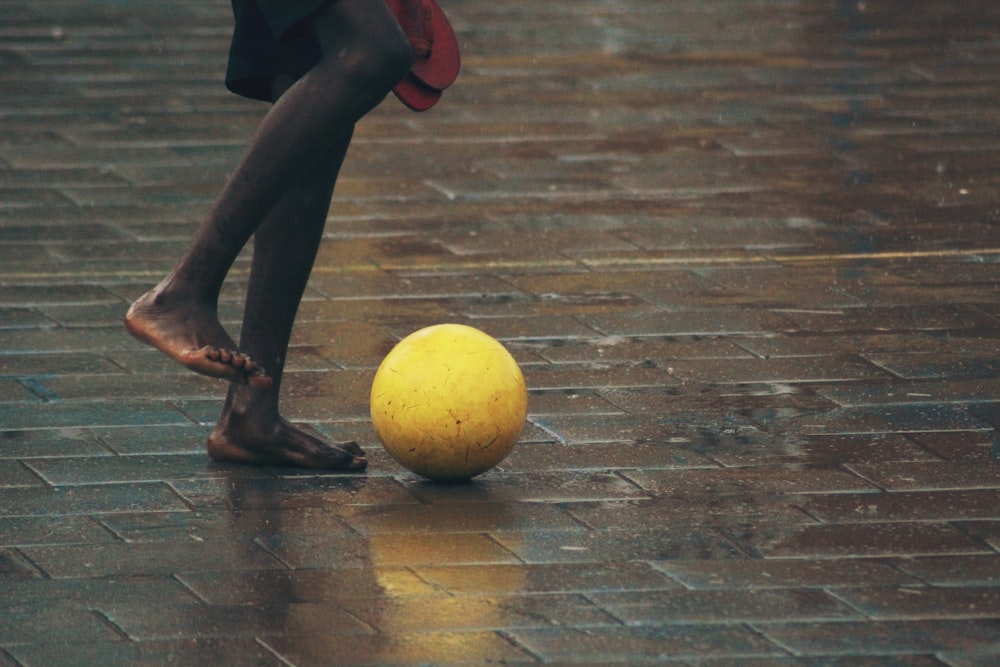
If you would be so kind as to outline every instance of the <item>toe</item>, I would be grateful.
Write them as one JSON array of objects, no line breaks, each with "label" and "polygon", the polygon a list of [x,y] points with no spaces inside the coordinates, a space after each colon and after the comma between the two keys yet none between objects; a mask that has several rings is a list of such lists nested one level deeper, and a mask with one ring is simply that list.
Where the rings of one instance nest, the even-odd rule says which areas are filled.
[{"label": "toe", "polygon": [[275,383],[270,376],[261,373],[259,374],[253,374],[247,375],[247,384],[257,389],[266,389]]},{"label": "toe", "polygon": [[365,458],[365,453],[361,447],[354,441],[341,443],[340,447],[349,453],[357,457],[361,458]]},{"label": "toe", "polygon": [[267,375],[265,371],[259,367],[255,367],[253,371],[247,372],[245,374],[246,382],[251,386],[260,389],[267,389],[273,385],[273,379]]},{"label": "toe", "polygon": [[366,469],[367,465],[367,460],[364,452],[356,442],[352,441],[338,443],[334,446],[341,451],[349,461],[345,467],[346,470],[355,471],[361,471]]}]

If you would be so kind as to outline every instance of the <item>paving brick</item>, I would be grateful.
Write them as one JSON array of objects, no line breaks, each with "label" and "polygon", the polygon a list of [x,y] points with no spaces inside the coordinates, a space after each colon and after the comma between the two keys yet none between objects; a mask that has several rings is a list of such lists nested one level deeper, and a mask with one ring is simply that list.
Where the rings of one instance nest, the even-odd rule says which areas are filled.
[{"label": "paving brick", "polygon": [[1000,382],[992,378],[973,380],[964,379],[966,376],[957,368],[953,376],[963,379],[926,382],[897,383],[887,386],[874,385],[863,387],[823,387],[819,392],[842,406],[885,405],[910,405],[922,403],[931,405],[993,403],[997,394]]},{"label": "paving brick", "polygon": [[665,496],[649,500],[613,501],[598,503],[573,503],[563,505],[565,511],[583,524],[595,530],[606,531],[620,530],[623,526],[651,524],[670,526],[672,530],[697,530],[706,524],[715,527],[752,524],[762,521],[772,522],[782,525],[792,525],[815,522],[810,517],[783,499],[740,495],[721,503],[712,499],[713,494],[692,494],[688,496]]},{"label": "paving brick", "polygon": [[590,473],[568,472],[512,474],[493,474],[472,485],[446,486],[423,483],[414,484],[409,489],[419,501],[427,503],[512,503],[535,502],[557,503],[574,502],[602,502],[645,498],[649,495],[618,474],[601,471]]},{"label": "paving brick", "polygon": [[0,320],[0,327],[5,329],[26,328],[32,328],[50,326],[54,324],[53,320],[37,309],[32,307],[5,307],[0,309],[0,316],[2,316],[2,320]]},{"label": "paving brick", "polygon": [[[553,302],[564,306],[579,305],[572,312],[603,314],[602,310],[609,312],[626,312],[621,306],[629,306],[629,310],[652,313],[660,309],[686,306],[693,309],[703,305],[712,293],[711,285],[684,269],[652,266],[646,269],[626,267],[614,272],[582,271],[568,270],[562,273],[515,276],[510,282],[532,295],[542,304]],[[585,254],[590,258],[596,253],[610,253],[611,249],[594,248]],[[619,250],[616,255],[620,256],[624,253]],[[623,234],[631,233],[624,229]]]},{"label": "paving brick", "polygon": [[293,530],[305,534],[343,532],[348,529],[338,512],[318,509],[306,511],[296,510],[242,510],[225,514],[209,512],[153,512],[123,513],[103,516],[96,518],[104,528],[119,539],[129,543],[176,542],[200,541],[225,537],[233,540],[238,536],[248,539],[255,539],[265,536],[278,536],[282,531]]},{"label": "paving brick", "polygon": [[622,562],[702,558],[711,559],[733,558],[739,554],[737,548],[727,539],[712,529],[703,527],[697,532],[681,528],[676,530],[639,527],[615,532],[554,531],[537,533],[508,533],[496,534],[492,537],[523,561],[532,564],[561,564],[618,561]]},{"label": "paving brick", "polygon": [[946,556],[922,558],[909,558],[897,562],[899,569],[930,584],[938,586],[952,586],[973,585],[994,586],[1000,579],[1000,554],[986,554],[978,556]]},{"label": "paving brick", "polygon": [[112,542],[113,537],[96,522],[89,517],[81,516],[72,517],[37,517],[0,519],[0,538],[2,546],[11,547],[37,545],[59,545],[83,543],[88,544]]},{"label": "paving brick", "polygon": [[765,358],[780,357],[823,356],[846,354],[875,355],[885,353],[895,353],[902,349],[912,354],[925,354],[946,353],[955,349],[955,342],[960,336],[937,337],[931,334],[922,332],[882,332],[868,333],[834,332],[822,331],[807,336],[793,333],[760,337],[747,337],[737,340],[739,346],[754,354]]},{"label": "paving brick", "polygon": [[957,587],[939,588],[911,586],[892,588],[875,588],[868,590],[846,590],[837,592],[840,598],[869,617],[877,619],[908,620],[997,618],[1000,614],[1000,592],[994,588],[976,587]]},{"label": "paving brick", "polygon": [[84,485],[155,482],[173,479],[187,479],[218,474],[206,463],[204,453],[163,456],[125,456],[43,459],[34,461],[27,464],[34,473],[51,485],[61,487]]},{"label": "paving brick", "polygon": [[[477,255],[502,253],[507,254],[512,252],[523,257],[539,257],[546,258],[563,254],[587,254],[595,249],[607,251],[631,251],[637,248],[633,245],[602,230],[571,229],[569,230],[548,230],[529,247],[524,246],[522,239],[505,231],[489,232],[463,236],[455,239],[448,238],[442,239],[442,245],[451,252],[460,255]],[[548,169],[547,160],[541,164],[543,169]],[[511,162],[516,165],[523,164],[518,159]]]},{"label": "paving brick", "polygon": [[457,664],[478,660],[516,664],[526,663],[537,664],[537,660],[529,653],[510,641],[508,637],[494,632],[411,632],[389,635],[353,636],[348,643],[341,638],[316,637],[305,643],[300,637],[268,638],[263,644],[286,662],[307,667],[328,665],[332,655],[346,664],[418,664],[430,658],[441,664]]},{"label": "paving brick", "polygon": [[692,659],[723,655],[761,656],[778,657],[785,653],[778,647],[741,626],[709,626],[698,624],[683,626],[666,626],[631,628],[574,629],[568,632],[550,628],[519,630],[511,634],[516,641],[547,662],[572,663],[582,658],[597,664],[604,664],[634,660],[638,662],[672,659]]},{"label": "paving brick", "polygon": [[19,403],[30,404],[43,402],[39,394],[44,395],[45,389],[38,386],[30,380],[25,381],[5,380],[0,380],[0,401],[7,403]]},{"label": "paving brick", "polygon": [[74,610],[57,607],[39,607],[28,609],[8,609],[0,621],[0,644],[41,644],[50,641],[52,637],[58,636],[62,642],[107,642],[119,640],[120,636],[110,627],[99,614],[89,610]]},{"label": "paving brick", "polygon": [[58,489],[49,487],[41,488],[37,487],[0,489],[0,517],[41,517],[50,516],[59,517],[120,512],[141,509],[145,511],[176,511],[189,509],[178,496],[161,483],[146,484],[94,486],[81,488]]},{"label": "paving brick", "polygon": [[958,667],[979,667],[991,665],[1000,657],[1000,652],[993,646],[981,651],[968,651],[944,652],[941,656],[943,660],[947,660],[948,664]]},{"label": "paving brick", "polygon": [[453,595],[501,595],[525,593],[555,593],[568,590],[577,593],[673,589],[678,586],[646,563],[589,563],[468,566],[419,567],[414,570],[418,576],[432,585]]},{"label": "paving brick", "polygon": [[900,377],[910,379],[946,378],[953,379],[957,378],[982,379],[996,378],[998,374],[998,367],[995,357],[973,353],[945,355],[893,354],[871,354],[866,357],[872,362]]},{"label": "paving brick", "polygon": [[24,459],[66,456],[95,456],[110,455],[111,453],[89,429],[77,428],[22,431],[0,431],[0,459]]},{"label": "paving brick", "polygon": [[[861,305],[861,301],[856,297],[844,293],[835,276],[826,276],[822,268],[812,267],[797,270],[789,267],[772,267],[760,266],[749,270],[713,269],[702,269],[699,274],[722,287],[699,294],[703,304],[711,304],[718,307],[744,307],[752,305],[774,309],[781,314],[789,314],[805,309],[801,304],[808,303],[810,310],[833,310]],[[786,329],[792,329],[790,322],[786,322]],[[817,272],[822,276],[817,281]]]},{"label": "paving brick", "polygon": [[849,357],[828,356],[824,357],[780,358],[766,359],[679,360],[670,363],[670,375],[687,382],[746,383],[829,383],[865,380],[874,382],[884,376],[884,372],[860,359]]},{"label": "paving brick", "polygon": [[172,662],[189,663],[206,660],[214,664],[238,664],[250,667],[272,667],[277,663],[275,657],[252,639],[228,639],[218,640],[182,639],[174,640],[142,642],[64,643],[39,643],[15,646],[9,649],[13,656],[23,664],[46,664],[52,667],[70,667],[81,664],[101,664],[107,667],[136,667],[142,665],[150,666]]},{"label": "paving brick", "polygon": [[831,627],[818,624],[755,625],[765,636],[798,655],[822,654],[833,655],[929,653],[949,650],[966,651],[989,649],[995,645],[998,622],[993,619],[966,621],[878,621],[850,622],[839,627],[837,632],[831,632]]},{"label": "paving brick", "polygon": [[278,608],[264,606],[257,608],[243,606],[233,607],[187,603],[157,606],[156,613],[135,613],[149,608],[145,605],[111,604],[102,606],[101,611],[118,628],[134,641],[166,640],[180,636],[207,639],[243,637],[322,634],[347,636],[373,633],[372,628],[343,610],[333,606],[308,603],[285,603]]},{"label": "paving brick", "polygon": [[315,476],[294,471],[285,473],[290,477],[278,478],[268,469],[237,469],[233,473],[233,466],[227,466],[225,476],[173,481],[169,485],[186,503],[183,507],[206,511],[240,511],[273,509],[282,510],[303,510],[328,508],[332,505],[374,505],[418,502],[412,493],[398,481],[386,476],[368,478],[361,475],[345,475]]},{"label": "paving brick", "polygon": [[[530,417],[532,424],[550,435],[551,439],[573,446],[588,446],[594,444],[618,442],[644,444],[662,443],[667,437],[668,429],[659,418],[648,418],[631,415],[584,415],[571,414],[567,415],[546,415]],[[680,453],[680,448],[673,451],[668,447],[661,446],[652,452],[657,452],[664,466],[668,466],[677,461],[675,453]]]},{"label": "paving brick", "polygon": [[695,663],[700,667],[778,667],[795,665],[809,667],[942,667],[948,663],[942,662],[936,655],[927,654],[923,655],[880,655],[875,657],[854,655],[848,656],[832,656],[828,655],[811,657],[759,658],[724,658],[699,660]]},{"label": "paving brick", "polygon": [[666,367],[666,361],[698,359],[732,359],[746,357],[750,355],[733,341],[716,338],[678,337],[666,337],[660,338],[610,336],[587,339],[561,341],[557,344],[538,350],[544,358],[554,363],[590,362],[603,364],[649,362]]},{"label": "paving brick", "polygon": [[975,520],[970,518],[955,524],[973,538],[980,540],[995,549],[1000,545],[1000,521],[988,520]]},{"label": "paving brick", "polygon": [[[525,443],[522,435],[522,441],[500,465],[499,469],[505,471],[529,470],[539,472],[570,471],[601,471],[613,468],[618,470],[636,468],[688,468],[712,465],[705,457],[687,448],[651,443],[605,442],[589,442],[584,446],[578,444],[565,444],[548,442],[535,445]],[[558,435],[569,440],[566,430],[559,430]]]},{"label": "paving brick", "polygon": [[[387,593],[394,598],[441,598],[447,595],[406,567],[392,568],[380,568],[376,576],[354,569],[263,570],[228,572],[191,572],[178,575],[177,579],[202,600],[212,605],[229,606],[259,606],[269,601],[279,602],[334,604],[343,599],[358,598],[377,600]],[[499,566],[491,565],[487,569]]]},{"label": "paving brick", "polygon": [[545,367],[527,366],[524,371],[526,381],[533,390],[553,390],[580,389],[611,387],[658,387],[674,384],[665,369],[641,364],[625,366],[595,368],[588,365],[562,365]]},{"label": "paving brick", "polygon": [[72,305],[82,303],[94,304],[99,303],[121,303],[118,298],[106,288],[98,285],[64,284],[55,284],[39,285],[21,285],[5,286],[0,303],[6,306],[14,305],[65,304]]},{"label": "paving brick", "polygon": [[506,564],[519,562],[513,553],[495,540],[484,534],[428,534],[360,536],[352,533],[278,536],[261,540],[262,547],[293,569],[324,568],[397,568],[405,566],[456,564]]},{"label": "paving brick", "polygon": [[765,312],[750,310],[743,311],[724,310],[720,311],[690,311],[674,313],[657,313],[630,315],[591,316],[584,318],[586,323],[602,334],[610,336],[724,336],[759,335],[768,332],[784,331],[790,328],[790,323],[781,317]]},{"label": "paving brick", "polygon": [[[0,33],[0,490],[0,664],[625,664],[962,667],[997,663],[996,589],[1000,518],[996,517],[998,260],[997,125],[984,110],[996,108],[999,14],[994,3],[776,3],[766,0],[513,3],[510,8],[473,0],[447,8],[463,46],[463,77],[433,112],[412,115],[390,99],[359,123],[298,319],[284,380],[283,415],[366,447],[371,465],[365,475],[209,463],[203,444],[221,409],[226,383],[200,379],[123,334],[121,315],[183,252],[267,108],[230,95],[221,84],[232,19],[225,3],[40,1],[11,7]],[[476,325],[507,343],[528,377],[531,416],[518,447],[500,466],[466,485],[423,482],[388,457],[369,426],[367,394],[376,365],[400,337],[441,320]],[[250,249],[239,255],[221,294],[220,320],[231,331],[240,327]]]},{"label": "paving brick", "polygon": [[188,540],[187,542],[162,543],[122,543],[79,546],[27,547],[21,551],[52,579],[77,578],[164,575],[180,572],[212,570],[233,570],[279,568],[281,564],[262,549],[251,543]]},{"label": "paving brick", "polygon": [[968,537],[966,533],[948,525],[931,523],[881,522],[828,525],[806,525],[783,529],[777,528],[734,535],[734,539],[751,553],[768,558],[824,558],[865,557],[983,554],[988,550],[981,541]]},{"label": "paving brick", "polygon": [[400,598],[388,605],[380,598],[353,598],[340,601],[339,605],[346,611],[390,636],[401,633],[439,631],[443,626],[462,632],[479,632],[493,630],[557,626],[616,626],[620,624],[613,617],[579,595],[548,595],[534,596],[507,596],[499,598],[484,596]]},{"label": "paving brick", "polygon": [[9,593],[7,600],[11,608],[28,609],[60,608],[68,610],[83,610],[92,609],[101,604],[122,603],[134,604],[154,599],[165,604],[191,603],[195,601],[193,594],[174,578],[168,576],[146,577],[129,576],[120,578],[50,579],[38,578],[4,583]]},{"label": "paving brick", "polygon": [[901,462],[892,464],[874,463],[855,463],[848,466],[855,473],[890,491],[902,491],[964,489],[996,489],[1000,484],[1000,466],[985,466],[975,467],[971,470],[966,466],[951,462],[932,463],[928,462]]},{"label": "paving brick", "polygon": [[[122,234],[112,225],[81,221],[81,223],[68,227],[39,224],[23,224],[4,226],[0,231],[0,239],[5,243],[57,242],[63,243],[84,240],[94,241],[101,240],[114,240],[122,238]],[[40,287],[23,286],[11,293],[25,295],[27,290],[40,291]],[[17,177],[18,172],[4,171],[5,177]],[[56,174],[57,172],[45,173],[46,179]],[[65,178],[66,172],[59,171],[59,175]],[[9,298],[6,293],[4,298]]]},{"label": "paving brick", "polygon": [[986,425],[955,406],[934,404],[930,405],[917,403],[897,406],[862,406],[832,410],[823,414],[812,414],[801,418],[801,431],[807,435],[847,435],[893,433],[910,433],[964,431],[971,437],[977,437],[976,432],[987,430]]},{"label": "paving brick", "polygon": [[471,503],[463,505],[438,501],[433,504],[401,504],[388,507],[359,507],[343,510],[341,515],[352,529],[363,535],[405,534],[486,533],[496,531],[518,531],[533,532],[538,531],[583,529],[557,507],[547,503]]},{"label": "paving brick", "polygon": [[[69,327],[80,326],[113,326],[121,322],[124,308],[122,304],[111,304],[59,305],[51,306],[41,305],[36,308],[47,318],[61,326]],[[94,249],[89,249],[92,254]]]},{"label": "paving brick", "polygon": [[43,482],[27,468],[22,464],[16,461],[0,461],[0,488],[42,486]]},{"label": "paving brick", "polygon": [[[831,467],[854,462],[865,463],[880,462],[937,460],[937,456],[901,434],[888,433],[856,436],[822,436],[764,439],[737,447],[713,449],[711,453],[712,459],[727,467],[753,466],[782,463]],[[969,440],[964,432],[958,438],[963,441]]]},{"label": "paving brick", "polygon": [[14,581],[18,581],[26,579],[41,578],[41,573],[16,550],[0,548],[0,576],[6,585]]},{"label": "paving brick", "polygon": [[781,494],[803,494],[861,492],[875,490],[873,485],[844,471],[835,469],[807,469],[794,471],[771,469],[720,469],[705,468],[694,470],[677,471],[671,470],[651,470],[629,471],[622,473],[642,488],[658,495],[685,497],[695,495],[705,496],[736,495],[765,498]]},{"label": "paving brick", "polygon": [[943,521],[967,519],[1000,519],[1000,491],[992,489],[951,491],[935,489],[931,492],[914,492],[849,494],[814,496],[802,500],[796,504],[812,516],[829,523],[869,521]]},{"label": "paving brick", "polygon": [[0,664],[4,667],[19,667],[18,665],[10,655],[10,654],[5,652],[4,654],[0,654]]},{"label": "paving brick", "polygon": [[[666,423],[694,424],[700,426],[697,421],[698,413],[713,412],[712,424],[717,425],[720,420],[719,416],[730,408],[719,399],[717,395],[713,395],[713,403],[718,399],[718,405],[709,406],[701,405],[695,397],[711,393],[713,389],[700,384],[684,385],[675,385],[643,387],[608,387],[597,390],[598,394],[630,415],[652,419]],[[724,427],[715,429],[725,432],[725,427],[731,426],[724,417]],[[685,440],[668,440],[668,443],[688,442]],[[683,421],[679,418],[683,415]]]},{"label": "paving brick", "polygon": [[687,587],[695,589],[731,588],[737,590],[752,590],[764,588],[793,589],[854,587],[861,582],[872,586],[915,585],[918,580],[893,568],[890,563],[872,559],[845,558],[832,560],[824,559],[792,559],[782,560],[768,559],[700,561],[665,561],[656,563],[657,568]]},{"label": "paving brick", "polygon": [[103,396],[99,400],[31,405],[12,403],[0,403],[0,421],[6,429],[15,430],[34,428],[72,428],[96,422],[107,425],[131,426],[142,425],[189,424],[189,420],[171,405],[152,400],[147,401],[139,400],[109,401]]},{"label": "paving brick", "polygon": [[109,451],[124,456],[138,455],[183,454],[203,453],[207,437],[211,431],[210,427],[191,424],[172,426],[148,426],[88,429],[88,433],[99,440]]},{"label": "paving brick", "polygon": [[544,390],[534,389],[528,391],[529,411],[530,416],[547,415],[586,415],[595,416],[620,415],[625,412],[621,407],[604,398],[595,389],[579,388]]},{"label": "paving brick", "polygon": [[893,307],[845,309],[839,312],[821,313],[783,312],[784,316],[792,320],[800,329],[814,331],[958,331],[991,326],[975,309],[960,306]]},{"label": "paving brick", "polygon": [[976,461],[984,463],[994,460],[994,447],[991,433],[985,432],[978,434],[952,433],[931,433],[915,435],[913,439],[925,448],[946,460],[971,462]]},{"label": "paving brick", "polygon": [[589,596],[596,604],[630,626],[663,625],[673,623],[702,623],[717,622],[728,623],[788,620],[800,621],[815,620],[835,621],[861,617],[857,610],[817,589],[801,590],[790,589],[726,590],[713,589],[631,593],[596,593]]}]

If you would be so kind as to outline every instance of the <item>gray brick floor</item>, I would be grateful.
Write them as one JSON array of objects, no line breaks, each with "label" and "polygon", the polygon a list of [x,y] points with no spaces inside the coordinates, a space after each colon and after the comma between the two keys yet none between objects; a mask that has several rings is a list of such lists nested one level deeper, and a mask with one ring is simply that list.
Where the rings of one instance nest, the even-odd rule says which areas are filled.
[{"label": "gray brick floor", "polygon": [[[1000,663],[1000,337],[1000,5],[991,1],[650,0],[445,1],[465,52],[464,74],[437,109],[417,116],[390,99],[359,127],[295,334],[284,411],[338,438],[357,438],[372,455],[367,475],[214,465],[202,450],[225,386],[186,373],[124,335],[120,322],[127,304],[155,282],[181,252],[265,109],[226,93],[221,82],[230,28],[228,2],[37,0],[3,4],[0,51],[0,666],[85,665],[584,664],[982,666]],[[425,484],[393,463],[377,445],[367,417],[367,392],[375,367],[396,339],[442,320],[472,324],[503,340],[522,364],[530,387],[530,418],[522,441],[503,465],[466,486]],[[237,324],[248,262],[241,257],[223,294],[226,324]]]}]

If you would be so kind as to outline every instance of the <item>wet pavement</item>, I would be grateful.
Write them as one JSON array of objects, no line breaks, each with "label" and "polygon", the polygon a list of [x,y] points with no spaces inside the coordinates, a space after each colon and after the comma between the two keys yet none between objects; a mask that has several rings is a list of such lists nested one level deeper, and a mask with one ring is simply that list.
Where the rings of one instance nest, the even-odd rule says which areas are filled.
[{"label": "wet pavement", "polygon": [[[372,455],[367,475],[346,475],[212,464],[202,444],[220,408],[223,384],[191,375],[125,336],[119,323],[128,303],[155,282],[182,251],[264,110],[228,94],[221,83],[230,28],[229,3],[41,0],[7,5],[0,39],[0,667],[83,665],[583,664],[981,666],[1000,663],[1000,198],[1000,5],[991,1],[670,0],[447,1],[466,56],[462,78],[435,110],[417,116],[390,99],[359,127],[294,337],[283,411],[338,438],[357,438]],[[380,358],[406,333],[443,320],[472,324],[501,339],[521,362],[530,388],[529,425],[503,465],[467,485],[426,484],[397,466],[376,443],[367,414],[367,390]],[[236,327],[247,269],[244,255],[225,290],[222,315]]]}]

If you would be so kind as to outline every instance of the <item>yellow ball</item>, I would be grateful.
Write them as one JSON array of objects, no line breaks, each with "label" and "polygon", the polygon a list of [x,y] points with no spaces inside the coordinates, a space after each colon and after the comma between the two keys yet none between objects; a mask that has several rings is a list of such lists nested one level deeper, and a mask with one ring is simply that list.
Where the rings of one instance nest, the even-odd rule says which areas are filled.
[{"label": "yellow ball", "polygon": [[522,371],[512,356],[497,340],[474,328],[455,324],[441,324],[419,330],[400,341],[385,358],[375,374],[370,397],[371,417],[376,434],[388,452],[403,466],[427,479],[447,481],[467,480],[490,469],[504,459],[519,439],[527,414],[527,391]]}]

